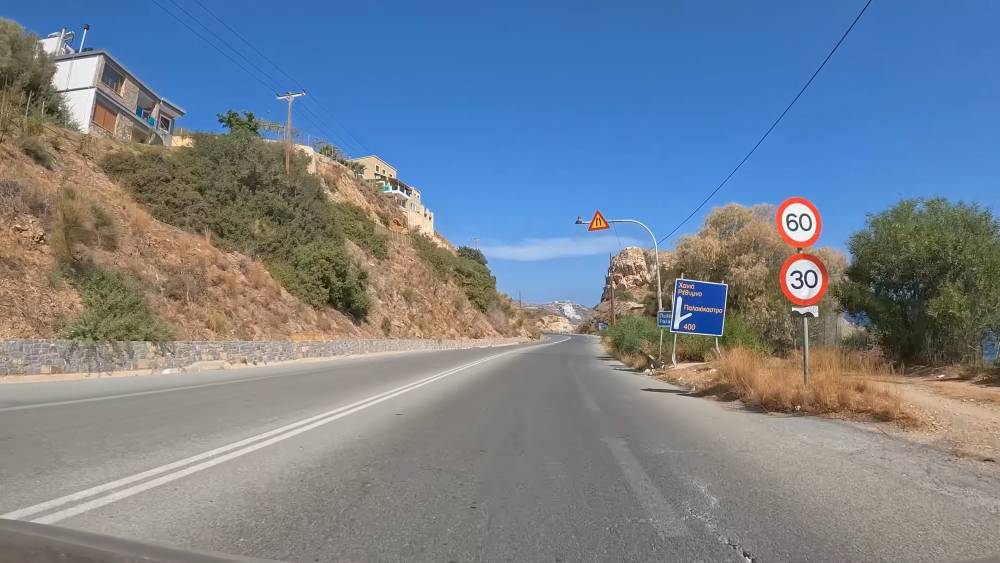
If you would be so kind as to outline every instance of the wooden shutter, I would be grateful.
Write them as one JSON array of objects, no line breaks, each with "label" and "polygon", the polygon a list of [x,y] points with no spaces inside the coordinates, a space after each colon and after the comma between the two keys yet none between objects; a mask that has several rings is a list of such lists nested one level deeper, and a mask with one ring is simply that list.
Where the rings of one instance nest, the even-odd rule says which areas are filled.
[{"label": "wooden shutter", "polygon": [[114,133],[116,120],[116,113],[99,103],[95,105],[93,123],[109,132]]}]

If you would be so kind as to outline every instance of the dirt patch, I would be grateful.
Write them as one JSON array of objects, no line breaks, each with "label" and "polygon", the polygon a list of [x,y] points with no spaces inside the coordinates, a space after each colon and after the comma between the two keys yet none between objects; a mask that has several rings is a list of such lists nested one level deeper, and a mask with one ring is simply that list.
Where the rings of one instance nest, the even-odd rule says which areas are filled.
[{"label": "dirt patch", "polygon": [[935,377],[910,377],[896,376],[882,379],[897,390],[903,400],[925,423],[922,427],[904,432],[893,429],[893,433],[914,441],[925,444],[961,457],[994,463],[1000,461],[1000,389],[993,387],[984,387],[974,382],[956,379],[939,380]]}]

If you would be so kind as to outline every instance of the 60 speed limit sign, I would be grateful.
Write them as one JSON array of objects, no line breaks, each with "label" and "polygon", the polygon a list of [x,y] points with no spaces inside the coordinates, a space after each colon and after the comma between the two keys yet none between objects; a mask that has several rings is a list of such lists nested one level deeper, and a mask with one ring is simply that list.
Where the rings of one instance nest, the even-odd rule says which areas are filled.
[{"label": "60 speed limit sign", "polygon": [[788,258],[782,266],[779,275],[780,285],[783,293],[794,304],[805,307],[818,303],[826,292],[828,284],[828,275],[825,266],[820,259],[812,255],[799,253]]},{"label": "60 speed limit sign", "polygon": [[798,249],[806,248],[812,245],[818,240],[822,227],[821,217],[816,207],[806,199],[798,197],[793,197],[783,202],[777,209],[776,220],[780,236],[790,245]]}]

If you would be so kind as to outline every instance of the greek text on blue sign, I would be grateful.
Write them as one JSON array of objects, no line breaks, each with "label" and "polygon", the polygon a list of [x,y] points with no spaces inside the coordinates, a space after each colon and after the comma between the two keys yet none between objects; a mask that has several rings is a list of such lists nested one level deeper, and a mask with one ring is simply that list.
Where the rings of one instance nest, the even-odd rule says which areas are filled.
[{"label": "greek text on blue sign", "polygon": [[684,279],[675,279],[673,319],[670,328],[671,332],[712,336],[722,336],[724,328],[725,312],[728,290],[728,284]]},{"label": "greek text on blue sign", "polygon": [[669,328],[671,324],[671,311],[659,311],[657,315],[657,324],[658,328]]}]

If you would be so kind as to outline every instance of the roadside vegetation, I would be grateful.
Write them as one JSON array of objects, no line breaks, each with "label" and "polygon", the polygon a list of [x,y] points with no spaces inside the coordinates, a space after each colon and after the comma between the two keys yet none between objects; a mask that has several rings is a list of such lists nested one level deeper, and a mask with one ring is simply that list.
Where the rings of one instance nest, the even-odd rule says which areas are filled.
[{"label": "roadside vegetation", "polygon": [[27,155],[46,168],[53,169],[56,164],[54,142],[43,133],[45,124],[50,123],[63,127],[72,128],[63,99],[51,83],[56,68],[51,57],[39,52],[37,46],[38,37],[11,20],[0,18],[0,143],[12,140]]},{"label": "roadside vegetation", "polygon": [[[869,216],[866,226],[849,238],[850,259],[837,251],[821,248],[809,251],[822,257],[831,275],[831,289],[820,303],[820,319],[810,324],[811,376],[808,386],[802,382],[801,351],[802,323],[790,316],[790,305],[777,288],[778,271],[783,260],[793,252],[779,238],[773,225],[773,207],[732,205],[714,209],[696,234],[682,238],[663,273],[664,281],[678,277],[729,282],[728,312],[720,357],[711,337],[679,336],[677,354],[679,361],[709,362],[701,368],[661,372],[661,376],[691,388],[695,393],[742,401],[747,405],[769,411],[821,414],[843,413],[911,423],[917,419],[885,381],[886,375],[917,366],[961,365],[971,377],[996,378],[997,368],[987,359],[1000,331],[1000,225],[989,211],[974,204],[953,203],[943,199],[904,200],[886,211]],[[660,335],[654,320],[655,303],[648,302],[644,316],[623,318],[603,333],[606,349],[631,367],[645,370],[657,353]],[[664,336],[663,357],[669,358],[672,335]]]},{"label": "roadside vegetation", "polygon": [[860,353],[822,347],[811,352],[809,384],[803,382],[801,354],[796,353],[784,358],[766,355],[741,347],[726,349],[723,356],[702,369],[662,373],[664,379],[687,386],[696,395],[717,397],[723,400],[740,400],[747,406],[769,412],[797,413],[821,415],[841,414],[865,417],[880,421],[895,421],[906,425],[918,423],[915,416],[906,409],[900,396],[890,385],[876,380],[892,371],[887,364]]},{"label": "roadside vegetation", "polygon": [[371,306],[367,272],[350,257],[345,245],[349,239],[377,260],[388,257],[387,242],[364,211],[352,205],[330,201],[317,177],[307,173],[304,158],[295,155],[290,175],[285,175],[281,145],[266,142],[257,135],[257,123],[252,114],[231,112],[218,117],[231,131],[225,135],[194,134],[194,147],[177,150],[122,150],[108,155],[102,162],[103,170],[122,184],[159,220],[195,233],[213,237],[219,246],[263,260],[271,273],[288,291],[314,307],[333,307],[359,321],[365,318]]},{"label": "roadside vegetation", "polygon": [[501,304],[496,287],[496,280],[489,269],[485,258],[480,251],[469,247],[460,247],[455,254],[433,242],[428,236],[420,234],[413,234],[410,238],[419,256],[442,281],[452,281],[461,288],[472,305],[481,312],[487,312]]},{"label": "roadside vegetation", "polygon": [[866,227],[850,237],[849,246],[853,258],[844,281],[834,286],[834,292],[843,308],[859,319],[880,347],[896,360],[911,364],[939,364],[958,363],[970,366],[983,366],[985,348],[996,343],[1000,328],[1000,225],[989,211],[974,204],[951,203],[944,199],[903,200],[887,211],[869,216]]}]

